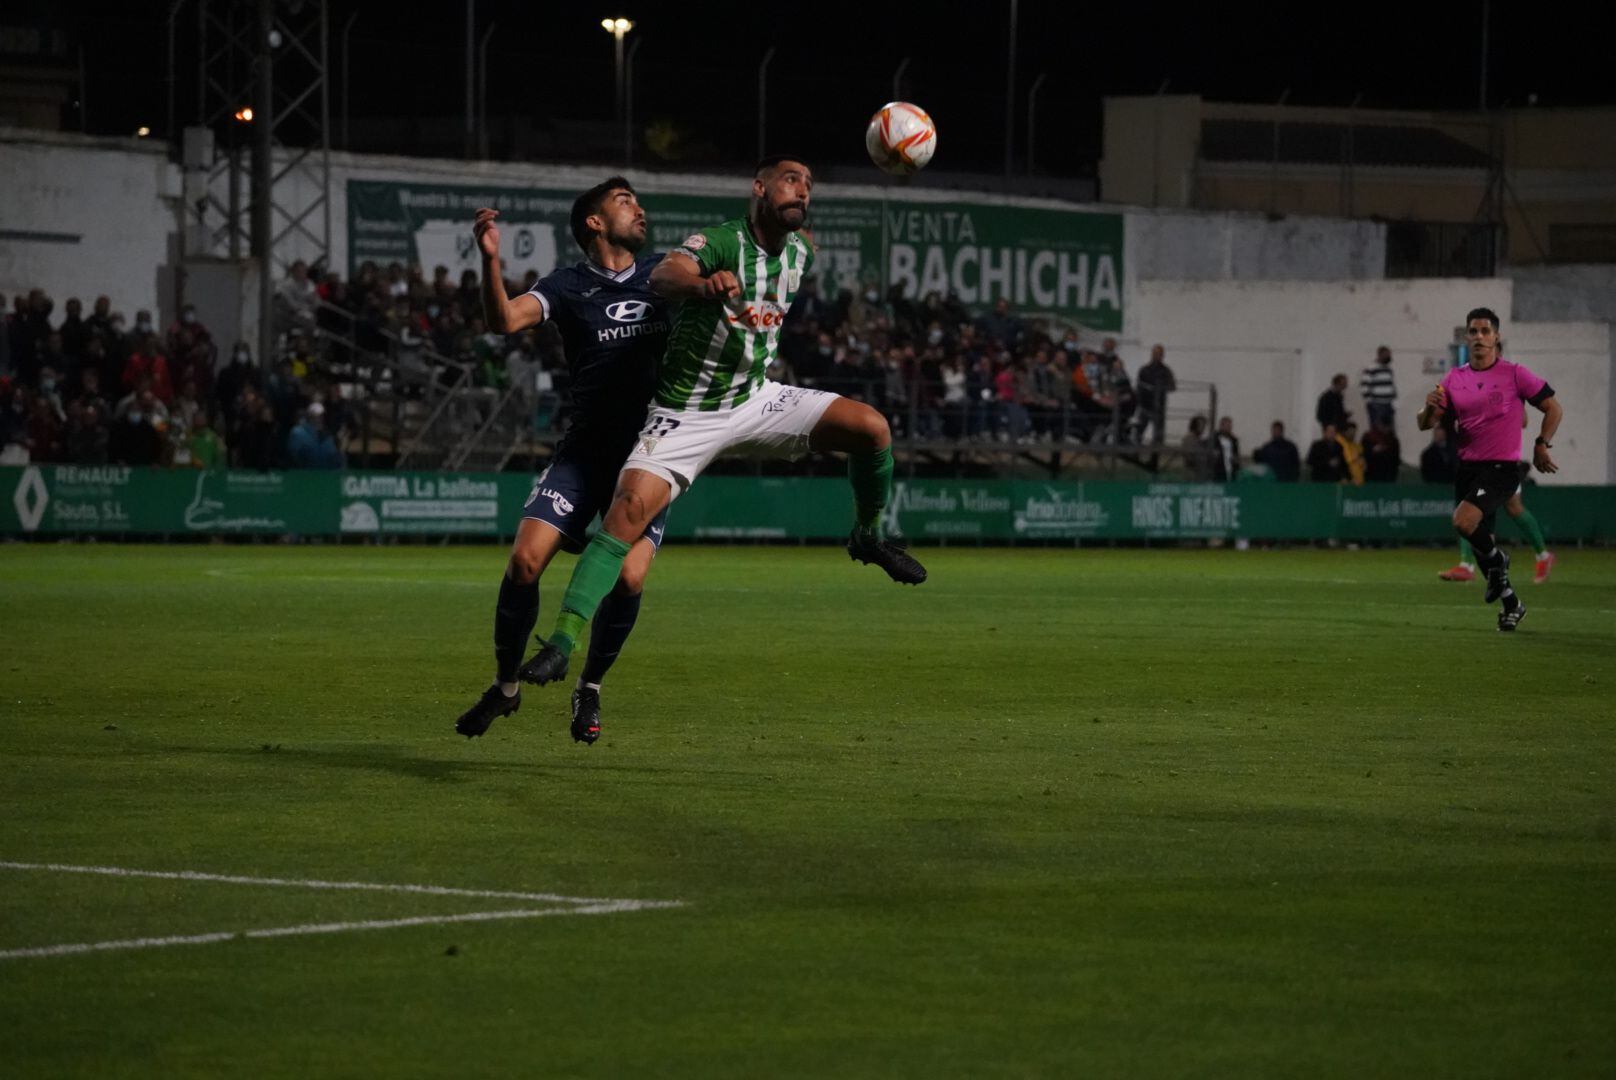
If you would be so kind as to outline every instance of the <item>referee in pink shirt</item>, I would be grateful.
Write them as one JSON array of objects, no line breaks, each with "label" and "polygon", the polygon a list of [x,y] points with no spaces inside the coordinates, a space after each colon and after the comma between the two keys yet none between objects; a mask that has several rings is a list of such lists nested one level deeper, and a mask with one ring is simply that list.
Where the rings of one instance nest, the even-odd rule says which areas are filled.
[{"label": "referee in pink shirt", "polygon": [[1457,532],[1468,540],[1487,579],[1485,603],[1502,602],[1497,624],[1500,631],[1514,631],[1527,610],[1509,584],[1509,555],[1497,546],[1493,531],[1496,513],[1518,489],[1529,468],[1520,458],[1520,433],[1525,421],[1524,402],[1544,413],[1540,432],[1534,442],[1532,463],[1542,474],[1558,471],[1549,451],[1563,414],[1552,387],[1532,371],[1499,355],[1499,317],[1487,307],[1470,311],[1465,320],[1470,362],[1449,372],[1428,396],[1416,420],[1421,431],[1434,427],[1446,412],[1452,414],[1460,462],[1455,482],[1457,503],[1452,519]]}]

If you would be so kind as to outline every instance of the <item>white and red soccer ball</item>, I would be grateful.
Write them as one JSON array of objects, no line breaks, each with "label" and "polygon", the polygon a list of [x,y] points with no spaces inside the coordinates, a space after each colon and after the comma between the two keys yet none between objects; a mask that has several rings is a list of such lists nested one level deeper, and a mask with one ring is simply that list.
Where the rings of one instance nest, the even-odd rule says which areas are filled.
[{"label": "white and red soccer ball", "polygon": [[933,156],[937,141],[936,125],[925,111],[908,102],[891,102],[881,107],[870,120],[866,134],[866,147],[873,164],[892,175],[911,175],[925,166]]}]

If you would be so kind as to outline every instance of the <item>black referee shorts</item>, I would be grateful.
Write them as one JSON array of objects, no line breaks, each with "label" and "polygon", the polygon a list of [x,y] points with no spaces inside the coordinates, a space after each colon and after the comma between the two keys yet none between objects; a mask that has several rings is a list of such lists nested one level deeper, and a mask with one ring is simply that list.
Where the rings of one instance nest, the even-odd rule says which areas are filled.
[{"label": "black referee shorts", "polygon": [[1472,503],[1483,511],[1485,520],[1490,521],[1498,509],[1503,506],[1519,488],[1528,468],[1527,463],[1520,461],[1498,461],[1470,462],[1460,461],[1455,480],[1456,501]]}]

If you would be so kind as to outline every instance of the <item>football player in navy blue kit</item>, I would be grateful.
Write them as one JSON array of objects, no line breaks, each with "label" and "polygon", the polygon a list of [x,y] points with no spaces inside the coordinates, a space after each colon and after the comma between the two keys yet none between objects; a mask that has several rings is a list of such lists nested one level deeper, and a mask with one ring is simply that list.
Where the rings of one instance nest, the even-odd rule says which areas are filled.
[{"label": "football player in navy blue kit", "polygon": [[[472,230],[483,256],[482,301],[488,327],[510,335],[547,321],[559,328],[570,372],[566,432],[529,496],[499,593],[494,622],[495,682],[456,723],[456,731],[468,737],[481,736],[497,718],[517,711],[521,701],[518,671],[539,611],[539,578],[559,549],[581,550],[587,525],[610,505],[619,469],[638,437],[654,389],[657,364],[665,349],[671,325],[667,301],[651,292],[648,278],[662,255],[637,256],[648,236],[646,217],[628,180],[613,176],[580,195],[572,207],[569,227],[586,260],[551,272],[527,292],[510,299],[505,293],[499,249],[498,211],[478,209]],[[617,585],[594,615],[587,660],[572,698],[573,739],[592,745],[600,733],[600,684],[637,620],[644,580],[663,535],[666,513],[651,521],[626,558]]]}]

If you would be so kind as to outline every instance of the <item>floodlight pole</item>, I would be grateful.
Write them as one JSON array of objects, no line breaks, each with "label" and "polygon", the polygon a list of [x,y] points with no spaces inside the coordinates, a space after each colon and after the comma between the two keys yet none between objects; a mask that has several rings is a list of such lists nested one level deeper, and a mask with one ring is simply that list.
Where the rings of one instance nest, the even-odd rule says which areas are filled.
[{"label": "floodlight pole", "polygon": [[1010,0],[1009,34],[1005,104],[1005,124],[1004,174],[1007,179],[1012,175],[1013,161],[1014,96],[1017,29],[1017,0]]},{"label": "floodlight pole", "polygon": [[766,122],[767,118],[766,97],[767,84],[766,79],[767,70],[776,52],[776,48],[771,45],[765,53],[758,70],[758,123],[757,156],[760,161],[766,154]]}]

